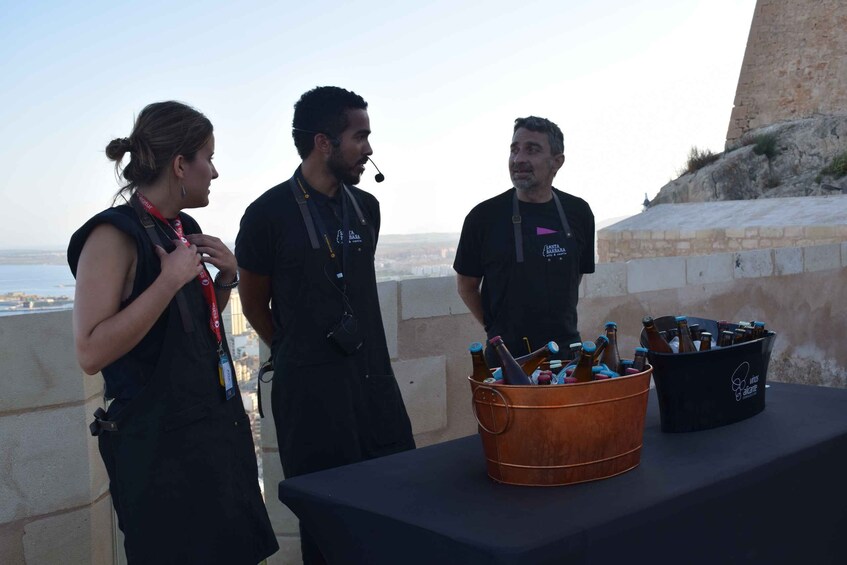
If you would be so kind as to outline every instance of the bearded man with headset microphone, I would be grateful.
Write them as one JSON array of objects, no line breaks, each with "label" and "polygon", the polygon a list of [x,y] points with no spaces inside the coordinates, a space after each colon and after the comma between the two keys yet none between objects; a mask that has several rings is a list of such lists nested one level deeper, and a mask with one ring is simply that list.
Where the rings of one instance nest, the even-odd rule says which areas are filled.
[{"label": "bearded man with headset microphone", "polygon": [[[380,226],[379,202],[370,194],[356,187],[372,152],[369,141],[370,127],[366,100],[352,92],[328,85],[307,91],[295,105],[292,132],[302,162],[291,178],[262,194],[245,211],[236,242],[243,312],[252,326],[271,349],[274,369],[272,404],[284,476],[291,477],[415,448],[410,422],[391,367],[378,300],[373,259]],[[301,525],[301,545],[305,565],[326,562],[317,546]]]}]

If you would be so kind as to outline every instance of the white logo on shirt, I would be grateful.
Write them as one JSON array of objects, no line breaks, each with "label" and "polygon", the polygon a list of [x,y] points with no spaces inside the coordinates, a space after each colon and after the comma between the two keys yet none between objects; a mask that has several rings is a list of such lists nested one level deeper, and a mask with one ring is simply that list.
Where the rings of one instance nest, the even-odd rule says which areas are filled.
[{"label": "white logo on shirt", "polygon": [[560,245],[556,243],[557,244],[545,244],[543,250],[542,255],[545,257],[554,257],[567,255],[567,250]]},{"label": "white logo on shirt", "polygon": [[[353,244],[362,242],[362,237],[353,230],[350,230],[348,237],[349,243]],[[339,229],[337,235],[336,242],[340,244],[343,243],[342,240],[343,234],[343,230]]]}]

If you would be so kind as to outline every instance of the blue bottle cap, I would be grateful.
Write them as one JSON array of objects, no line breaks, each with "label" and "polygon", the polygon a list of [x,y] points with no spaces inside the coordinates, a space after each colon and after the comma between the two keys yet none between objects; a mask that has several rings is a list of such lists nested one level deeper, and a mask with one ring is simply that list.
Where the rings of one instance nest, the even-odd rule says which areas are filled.
[{"label": "blue bottle cap", "polygon": [[596,351],[596,346],[593,342],[587,341],[586,341],[582,343],[582,347],[584,351],[588,353],[592,353]]},{"label": "blue bottle cap", "polygon": [[[604,341],[607,345],[609,341],[608,338],[604,335],[600,335],[602,336],[598,336],[598,341]],[[596,347],[596,344],[595,345]]]},{"label": "blue bottle cap", "polygon": [[475,342],[471,344],[470,343],[469,350],[472,354],[473,353],[479,352],[483,350],[483,345],[479,342]]},{"label": "blue bottle cap", "polygon": [[685,316],[678,316],[674,318],[676,322],[687,321],[687,317]]},{"label": "blue bottle cap", "polygon": [[503,379],[502,368],[498,368],[493,372],[492,377],[496,380],[500,381]]},{"label": "blue bottle cap", "polygon": [[754,321],[754,326],[760,328],[765,326],[765,323],[763,322],[756,321],[755,323]]},{"label": "blue bottle cap", "polygon": [[606,371],[606,370],[605,366],[593,366],[592,369],[592,374],[597,374]]},{"label": "blue bottle cap", "polygon": [[558,354],[560,350],[559,346],[558,345],[555,341],[549,341],[547,345],[548,350],[553,354]]},{"label": "blue bottle cap", "polygon": [[637,352],[642,352],[646,354],[648,351],[648,349],[643,347],[636,347],[635,350]]},{"label": "blue bottle cap", "polygon": [[612,321],[607,321],[609,322],[606,322],[604,327],[607,328],[608,328],[612,327],[617,328],[617,324],[616,323]]}]

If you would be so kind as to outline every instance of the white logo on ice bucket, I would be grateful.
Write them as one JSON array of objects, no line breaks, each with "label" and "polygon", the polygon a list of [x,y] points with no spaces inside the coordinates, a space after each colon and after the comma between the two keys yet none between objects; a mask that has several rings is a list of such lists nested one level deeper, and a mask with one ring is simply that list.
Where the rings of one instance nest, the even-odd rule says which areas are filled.
[{"label": "white logo on ice bucket", "polygon": [[756,395],[758,391],[757,383],[759,379],[758,375],[751,376],[748,384],[747,378],[750,370],[750,364],[745,361],[740,364],[734,372],[731,378],[732,389],[735,394],[736,401],[744,400]]}]

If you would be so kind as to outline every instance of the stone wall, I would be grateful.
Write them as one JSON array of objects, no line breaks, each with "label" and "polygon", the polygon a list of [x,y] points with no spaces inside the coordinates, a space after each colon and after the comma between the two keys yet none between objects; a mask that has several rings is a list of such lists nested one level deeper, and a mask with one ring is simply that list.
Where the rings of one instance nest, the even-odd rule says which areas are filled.
[{"label": "stone wall", "polygon": [[747,131],[778,122],[812,116],[816,114],[847,114],[847,57],[847,4],[842,0],[758,0],[754,13],[727,134],[727,144],[739,138]]},{"label": "stone wall", "polygon": [[774,248],[794,248],[847,242],[847,195],[820,197],[807,197],[658,205],[640,214],[601,230],[597,234],[597,253],[600,262],[621,262],[634,259],[712,254]]}]

